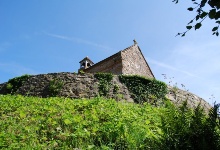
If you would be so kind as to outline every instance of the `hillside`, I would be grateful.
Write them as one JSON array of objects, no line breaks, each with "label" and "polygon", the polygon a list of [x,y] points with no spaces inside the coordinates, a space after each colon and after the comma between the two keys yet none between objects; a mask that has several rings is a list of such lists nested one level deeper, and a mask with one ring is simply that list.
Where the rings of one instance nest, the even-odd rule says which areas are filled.
[{"label": "hillside", "polygon": [[73,73],[64,72],[60,73],[55,73],[43,74],[28,76],[26,75],[12,79],[7,83],[0,84],[0,94],[19,94],[27,96],[50,97],[59,96],[57,97],[80,98],[93,98],[99,96],[103,96],[107,98],[113,98],[117,100],[117,101],[124,100],[131,102],[141,103],[143,101],[147,101],[155,105],[159,105],[163,98],[167,97],[169,99],[175,104],[182,104],[183,101],[187,100],[190,107],[195,107],[199,104],[204,108],[206,112],[211,108],[210,104],[201,98],[187,91],[181,90],[175,87],[166,86],[163,82],[155,80],[149,79],[139,76],[134,75],[130,76],[124,76],[108,74],[102,73],[104,74],[82,74],[84,73],[79,74]]},{"label": "hillside", "polygon": [[218,112],[219,105],[216,105],[212,108],[207,102],[195,95],[177,88],[168,86],[163,82],[135,75],[114,75],[107,73],[86,74],[82,73],[78,74],[74,73],[50,73],[52,74],[29,75],[25,75],[11,79],[7,82],[0,85],[0,149],[73,149],[77,150],[86,149],[113,149],[117,150],[122,149],[157,149],[161,150],[182,149],[209,149],[218,150],[220,147],[220,128]]}]

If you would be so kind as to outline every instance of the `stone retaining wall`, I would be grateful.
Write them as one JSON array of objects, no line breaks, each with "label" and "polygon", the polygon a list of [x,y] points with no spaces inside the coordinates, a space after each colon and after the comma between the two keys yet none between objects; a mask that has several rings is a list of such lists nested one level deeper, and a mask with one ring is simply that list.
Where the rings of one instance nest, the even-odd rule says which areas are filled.
[{"label": "stone retaining wall", "polygon": [[[54,73],[34,75],[29,78],[15,93],[27,96],[50,97],[51,95],[49,87],[50,87],[51,81],[55,80],[60,81],[64,84],[56,96],[64,97],[75,98],[92,98],[98,96],[99,92],[98,88],[99,82],[94,76],[94,74],[77,74],[65,72],[66,73]],[[207,111],[212,107],[206,101],[199,97],[187,91],[185,91],[175,88],[168,86],[169,92],[167,96],[172,102],[178,105],[182,103],[184,99],[187,100],[190,107],[196,107],[200,103],[203,108]],[[117,100],[125,100],[129,102],[134,102],[126,86],[120,82],[118,76],[114,75],[112,82],[112,85],[118,85],[119,89],[117,93],[113,93],[113,86],[109,90],[108,98],[113,98]],[[0,84],[0,94],[7,94],[6,87],[7,83],[2,83],[4,84]]]}]

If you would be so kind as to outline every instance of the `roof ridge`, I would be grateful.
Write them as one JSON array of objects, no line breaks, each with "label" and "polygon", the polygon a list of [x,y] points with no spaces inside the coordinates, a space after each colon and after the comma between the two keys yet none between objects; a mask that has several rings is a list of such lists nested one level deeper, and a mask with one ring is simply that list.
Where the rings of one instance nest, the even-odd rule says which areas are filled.
[{"label": "roof ridge", "polygon": [[135,46],[137,46],[137,44],[134,44],[120,51],[119,52],[125,51]]}]

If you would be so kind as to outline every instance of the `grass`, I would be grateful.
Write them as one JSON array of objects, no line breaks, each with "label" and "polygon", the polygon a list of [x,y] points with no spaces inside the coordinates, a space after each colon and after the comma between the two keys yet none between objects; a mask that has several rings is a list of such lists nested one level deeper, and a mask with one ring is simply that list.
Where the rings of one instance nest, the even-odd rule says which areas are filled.
[{"label": "grass", "polygon": [[114,149],[116,147],[120,148],[125,147],[131,149],[140,147],[148,141],[150,145],[159,139],[162,133],[159,127],[160,118],[154,116],[159,116],[161,108],[152,107],[149,105],[142,106],[124,102],[117,103],[115,100],[98,98],[87,100],[74,100],[63,98],[44,98],[18,96],[0,95],[0,115],[1,119],[0,124],[0,148],[11,149],[21,148],[28,149],[28,148],[35,149],[77,148],[88,149],[103,149],[103,147]]},{"label": "grass", "polygon": [[[81,149],[132,149],[161,149],[165,148],[170,149],[174,146],[169,142],[172,141],[175,143],[178,139],[191,131],[191,126],[185,125],[179,125],[185,123],[189,124],[193,121],[193,117],[202,121],[195,127],[199,129],[200,125],[205,125],[207,116],[200,113],[199,118],[194,115],[195,111],[188,109],[178,109],[168,102],[166,107],[156,107],[145,103],[142,105],[124,102],[117,102],[112,99],[97,98],[91,99],[83,99],[74,100],[66,98],[56,98],[58,97],[47,98],[29,97],[5,95],[0,95],[0,149],[72,149],[76,148]],[[215,126],[213,132],[217,138],[218,141],[220,136],[219,126]],[[179,131],[183,132],[178,136]],[[180,129],[183,128],[184,132]],[[196,141],[196,139],[191,140]]]}]

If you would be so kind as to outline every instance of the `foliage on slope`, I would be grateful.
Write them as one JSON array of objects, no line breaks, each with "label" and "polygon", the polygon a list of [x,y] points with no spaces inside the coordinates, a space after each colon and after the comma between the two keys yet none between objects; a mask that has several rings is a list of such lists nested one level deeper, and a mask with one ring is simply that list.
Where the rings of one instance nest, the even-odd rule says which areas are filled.
[{"label": "foliage on slope", "polygon": [[67,148],[98,149],[98,148],[102,149],[106,147],[114,149],[117,148],[129,148],[127,149],[143,148],[147,146],[152,147],[158,142],[162,135],[161,129],[159,128],[160,118],[154,116],[160,116],[160,109],[146,105],[146,106],[135,105],[127,103],[118,103],[114,100],[105,100],[101,98],[98,98],[90,100],[76,100],[57,98],[48,98],[46,99],[29,97],[15,96],[6,96],[0,95],[0,106],[1,104],[0,113],[0,130],[1,128],[0,137],[0,148],[10,149],[17,148],[45,149]]},{"label": "foliage on slope", "polygon": [[131,93],[132,93],[132,97],[135,101],[136,102],[140,104],[146,102],[150,103],[154,105],[159,105],[164,102],[162,101],[165,99],[165,95],[166,95],[168,91],[167,89],[167,85],[163,82],[154,79],[150,79],[142,76],[136,75],[120,75],[119,77],[120,81],[126,85]]},{"label": "foliage on slope", "polygon": [[201,149],[200,143],[206,149],[219,149],[220,131],[218,116],[216,114],[218,106],[212,112],[209,116],[205,116],[199,106],[194,110],[189,109],[184,105],[178,108],[167,102],[165,107],[156,107],[146,104],[141,105],[137,104],[122,102],[116,102],[115,100],[99,98],[88,100],[73,100],[65,98],[44,98],[0,95],[0,149],[71,149],[75,148],[86,149],[170,149]]},{"label": "foliage on slope", "polygon": [[7,89],[7,93],[10,94],[15,94],[16,91],[21,87],[23,83],[27,81],[29,77],[30,76],[26,74],[24,75],[10,79],[8,80],[6,88]]}]

